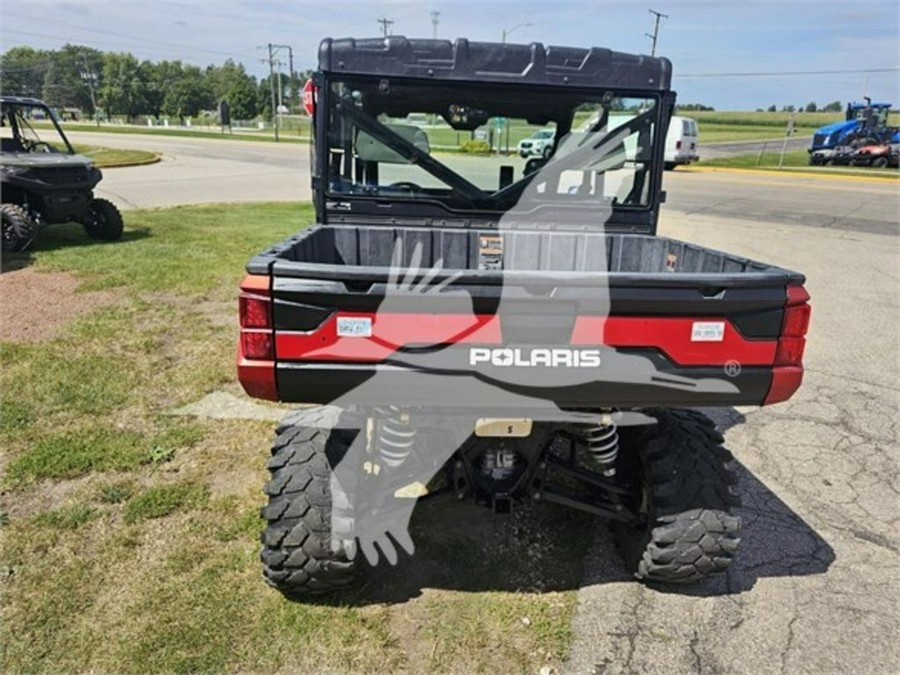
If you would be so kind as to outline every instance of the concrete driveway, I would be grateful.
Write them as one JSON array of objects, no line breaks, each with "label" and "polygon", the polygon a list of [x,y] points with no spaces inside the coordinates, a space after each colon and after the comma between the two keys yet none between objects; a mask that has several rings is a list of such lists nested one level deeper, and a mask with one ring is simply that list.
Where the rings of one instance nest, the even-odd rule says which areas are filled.
[{"label": "concrete driveway", "polygon": [[670,213],[662,220],[661,233],[806,272],[813,310],[803,387],[791,401],[771,407],[711,410],[738,461],[744,525],[741,553],[727,575],[696,587],[658,589],[625,580],[608,531],[600,526],[588,561],[575,626],[577,638],[568,670],[573,673],[847,673],[887,674],[896,672],[899,656],[896,628],[900,620],[900,499],[900,454],[897,443],[900,315],[898,303],[900,249],[896,236],[800,225]]}]

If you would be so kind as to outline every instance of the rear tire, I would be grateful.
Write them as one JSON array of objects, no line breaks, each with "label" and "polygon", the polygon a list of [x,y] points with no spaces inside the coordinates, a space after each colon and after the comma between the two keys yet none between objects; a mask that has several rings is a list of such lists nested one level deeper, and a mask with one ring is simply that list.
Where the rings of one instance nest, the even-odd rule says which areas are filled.
[{"label": "rear tire", "polygon": [[117,207],[109,201],[101,198],[91,200],[90,209],[83,223],[86,233],[92,238],[104,241],[116,241],[121,238],[124,226],[122,217]]},{"label": "rear tire", "polygon": [[16,204],[4,203],[0,207],[0,225],[2,236],[2,252],[20,252],[26,250],[37,236],[37,225],[25,209]]},{"label": "rear tire", "polygon": [[300,426],[280,428],[272,450],[272,458],[267,465],[272,477],[264,489],[270,500],[260,513],[267,523],[261,538],[263,548],[260,555],[266,582],[288,597],[330,592],[351,586],[354,578],[354,562],[350,560],[344,547],[332,534],[332,509],[334,505],[331,486],[332,469],[326,454],[345,452],[353,439],[347,431]]},{"label": "rear tire", "polygon": [[648,428],[638,436],[632,453],[622,453],[622,475],[638,481],[642,488],[641,521],[635,525],[617,524],[615,528],[617,542],[626,564],[637,579],[647,582],[686,583],[699,581],[710,574],[724,571],[731,564],[739,544],[740,518],[732,514],[732,509],[741,503],[732,490],[738,479],[729,467],[734,458],[722,445],[723,438],[709,418],[697,411],[656,409],[643,412],[658,419],[658,424]]},{"label": "rear tire", "polygon": [[669,171],[671,171],[675,169],[677,165],[675,162],[665,162],[664,165],[664,170]]},{"label": "rear tire", "polygon": [[880,157],[873,160],[871,165],[875,168],[886,168],[888,165],[888,158],[884,157]]}]

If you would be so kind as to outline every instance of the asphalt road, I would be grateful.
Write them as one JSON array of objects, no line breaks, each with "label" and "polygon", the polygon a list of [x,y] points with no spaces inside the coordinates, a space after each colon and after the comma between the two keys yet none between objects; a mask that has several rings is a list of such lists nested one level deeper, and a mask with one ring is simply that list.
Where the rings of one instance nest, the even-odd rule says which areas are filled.
[{"label": "asphalt road", "polygon": [[[605,526],[598,527],[586,570],[574,626],[576,639],[568,670],[574,673],[895,673],[900,659],[896,629],[900,622],[900,473],[897,427],[900,408],[900,254],[898,185],[837,178],[678,170],[666,175],[667,200],[659,233],[805,272],[813,309],[803,388],[790,402],[766,408],[713,410],[739,463],[744,525],[742,554],[726,575],[694,588],[647,588],[626,578]],[[102,143],[161,150],[166,158],[156,166],[108,171],[103,191],[124,205],[137,205],[308,198],[307,146],[103,136]],[[97,141],[86,134],[75,135],[79,143]]]},{"label": "asphalt road", "polygon": [[[149,166],[106,170],[98,192],[125,208],[134,208],[229,201],[305,200],[310,198],[309,145],[293,143],[278,144],[252,141],[224,141],[143,135],[72,133],[74,142],[152,150],[162,154],[162,162]],[[895,233],[898,213],[897,185],[861,182],[850,179],[818,179],[793,175],[741,174],[732,172],[700,173],[688,167],[665,173],[664,186],[669,196],[664,211],[676,211],[692,217],[699,215],[739,218],[877,233]],[[518,168],[524,162],[518,158],[503,159]],[[453,162],[466,163],[465,156],[451,157]]]}]

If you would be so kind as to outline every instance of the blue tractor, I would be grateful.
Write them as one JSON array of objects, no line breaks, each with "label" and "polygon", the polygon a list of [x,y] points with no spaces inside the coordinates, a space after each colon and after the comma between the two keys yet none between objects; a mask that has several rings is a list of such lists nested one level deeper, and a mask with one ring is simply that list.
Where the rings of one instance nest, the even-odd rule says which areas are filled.
[{"label": "blue tractor", "polygon": [[891,103],[878,102],[874,103],[866,96],[864,103],[855,102],[847,104],[845,120],[821,127],[815,132],[810,150],[810,165],[822,165],[832,163],[837,155],[849,153],[858,145],[889,143],[900,141],[900,131],[887,125],[888,115],[891,108]]}]

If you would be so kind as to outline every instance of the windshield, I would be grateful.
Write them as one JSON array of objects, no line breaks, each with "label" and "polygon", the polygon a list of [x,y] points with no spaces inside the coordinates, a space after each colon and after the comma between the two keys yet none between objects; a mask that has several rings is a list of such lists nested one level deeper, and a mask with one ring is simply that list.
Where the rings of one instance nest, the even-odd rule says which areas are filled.
[{"label": "windshield", "polygon": [[[585,92],[516,86],[473,87],[471,83],[425,83],[359,77],[331,81],[327,99],[327,192],[334,197],[345,196],[417,200],[432,199],[458,210],[478,209],[507,210],[513,206],[531,181],[537,181],[531,191],[538,201],[558,204],[594,202],[621,208],[646,208],[651,202],[651,168],[658,111],[656,99],[621,96],[614,92]],[[521,142],[538,139],[550,140],[539,144]]]},{"label": "windshield", "polygon": [[4,102],[0,106],[0,142],[3,152],[25,153],[30,152],[60,152],[70,154],[74,152],[54,119],[50,110],[44,106],[19,103],[12,104]]}]

